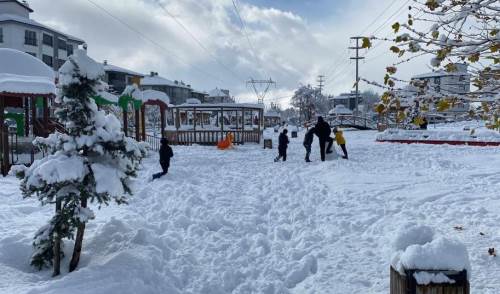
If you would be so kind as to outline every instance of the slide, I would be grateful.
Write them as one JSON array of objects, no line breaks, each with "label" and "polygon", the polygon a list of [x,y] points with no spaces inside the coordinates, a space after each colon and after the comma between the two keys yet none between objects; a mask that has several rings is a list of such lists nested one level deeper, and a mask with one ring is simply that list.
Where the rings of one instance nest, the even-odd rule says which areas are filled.
[{"label": "slide", "polygon": [[231,149],[233,146],[233,141],[234,137],[232,133],[228,133],[225,139],[217,143],[217,148],[221,150]]}]

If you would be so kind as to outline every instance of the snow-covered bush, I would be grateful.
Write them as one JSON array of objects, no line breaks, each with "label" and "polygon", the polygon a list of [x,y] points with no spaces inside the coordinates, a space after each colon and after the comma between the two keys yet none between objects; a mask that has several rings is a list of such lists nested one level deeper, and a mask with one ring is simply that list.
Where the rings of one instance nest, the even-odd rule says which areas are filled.
[{"label": "snow-covered bush", "polygon": [[[96,202],[101,206],[113,201],[119,204],[127,203],[127,195],[131,195],[130,180],[135,176],[141,160],[145,156],[146,148],[132,139],[125,137],[117,118],[98,109],[92,97],[104,72],[102,66],[88,57],[85,51],[77,50],[60,69],[60,88],[56,102],[58,106],[55,114],[59,121],[65,127],[66,133],[54,133],[45,138],[37,138],[33,143],[48,151],[48,156],[36,161],[28,168],[16,169],[17,176],[22,179],[21,188],[24,198],[35,196],[39,199],[42,205],[56,204],[56,212],[52,219],[37,232],[33,243],[35,250],[30,264],[40,269],[54,262],[54,275],[58,274],[59,258],[63,256],[59,246],[64,238],[73,238],[78,229],[72,260],[70,264],[70,271],[76,268],[81,250],[85,223],[94,217],[93,211],[87,207],[88,202]],[[53,252],[61,252],[59,257]]]}]

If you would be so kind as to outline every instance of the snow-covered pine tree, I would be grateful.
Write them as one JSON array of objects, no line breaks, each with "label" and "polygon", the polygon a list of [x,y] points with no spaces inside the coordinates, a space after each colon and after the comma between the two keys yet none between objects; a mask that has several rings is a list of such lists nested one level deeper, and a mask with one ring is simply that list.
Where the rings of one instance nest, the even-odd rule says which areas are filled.
[{"label": "snow-covered pine tree", "polygon": [[36,233],[33,244],[35,249],[30,263],[39,269],[54,263],[54,275],[59,274],[59,260],[63,254],[59,246],[64,238],[72,239],[77,231],[73,256],[70,266],[70,271],[74,270],[78,264],[86,222],[94,217],[93,211],[87,207],[88,203],[96,202],[99,206],[114,201],[119,204],[127,203],[127,195],[131,195],[130,179],[136,175],[136,171],[146,151],[142,144],[124,136],[120,123],[116,117],[98,109],[92,98],[100,84],[99,80],[104,74],[102,66],[89,58],[84,50],[77,50],[60,69],[60,89],[56,102],[58,106],[55,115],[65,128],[66,133],[55,133],[46,138],[37,138],[34,143],[47,151],[49,155],[35,162],[28,168],[17,168],[16,173],[22,179],[21,188],[24,198],[35,196],[39,199],[42,205],[55,204],[56,213],[49,222]]}]

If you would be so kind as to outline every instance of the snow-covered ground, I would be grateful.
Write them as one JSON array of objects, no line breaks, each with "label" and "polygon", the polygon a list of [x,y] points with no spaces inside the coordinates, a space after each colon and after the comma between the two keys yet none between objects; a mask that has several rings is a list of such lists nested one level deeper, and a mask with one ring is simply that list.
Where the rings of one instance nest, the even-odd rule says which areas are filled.
[{"label": "snow-covered ground", "polygon": [[[441,236],[462,241],[468,248],[472,268],[471,279],[472,293],[498,294],[500,290],[500,257],[489,257],[488,247],[500,248],[500,148],[435,145],[408,145],[375,142],[376,132],[354,132],[345,132],[350,160],[318,161],[317,138],[313,146],[313,163],[305,164],[301,133],[298,139],[291,139],[288,162],[273,163],[277,150],[265,150],[255,145],[237,146],[235,150],[220,151],[213,147],[176,147],[170,174],[155,182],[148,182],[151,174],[159,170],[156,155],[146,160],[135,186],[136,193],[129,206],[112,206],[96,211],[97,218],[88,224],[80,268],[75,272],[52,279],[50,270],[38,272],[29,267],[32,235],[49,216],[53,208],[39,208],[37,200],[23,200],[18,189],[18,181],[12,177],[0,178],[0,293],[207,293],[388,293],[389,267],[394,249],[391,245],[399,228],[406,223],[413,222],[430,226]],[[66,252],[70,253],[72,244],[66,242]]]}]

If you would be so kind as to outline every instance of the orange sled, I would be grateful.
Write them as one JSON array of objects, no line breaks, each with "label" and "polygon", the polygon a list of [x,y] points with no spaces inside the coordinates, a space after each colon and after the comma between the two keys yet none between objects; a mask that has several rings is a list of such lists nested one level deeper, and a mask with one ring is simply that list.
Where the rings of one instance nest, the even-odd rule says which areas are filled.
[{"label": "orange sled", "polygon": [[229,149],[233,147],[233,141],[234,137],[232,133],[228,133],[225,139],[217,143],[217,148],[221,150]]}]

